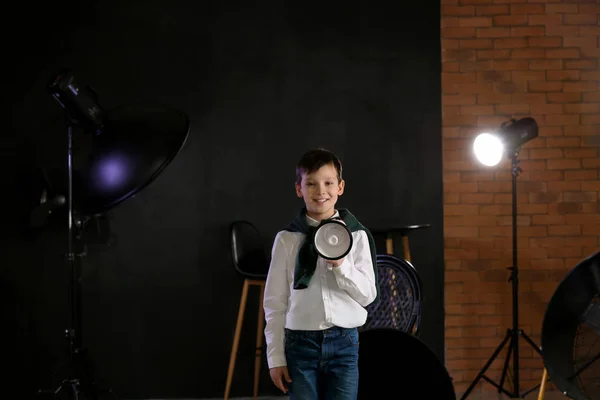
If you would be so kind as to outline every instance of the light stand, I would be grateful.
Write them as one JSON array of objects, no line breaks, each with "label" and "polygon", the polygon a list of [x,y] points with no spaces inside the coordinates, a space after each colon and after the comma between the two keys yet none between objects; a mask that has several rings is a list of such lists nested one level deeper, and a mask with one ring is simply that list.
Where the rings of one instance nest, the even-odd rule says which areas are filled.
[{"label": "light stand", "polygon": [[[69,292],[70,325],[64,332],[68,343],[69,372],[56,390],[37,392],[56,395],[66,393],[71,400],[97,400],[98,393],[90,368],[89,360],[82,346],[81,297],[81,260],[86,254],[81,237],[85,223],[94,217],[102,215],[148,186],[167,167],[184,145],[189,133],[190,121],[185,112],[169,107],[149,104],[125,105],[114,108],[107,113],[97,104],[97,95],[88,87],[84,88],[79,86],[70,71],[66,70],[58,74],[49,86],[50,93],[67,112],[67,170],[65,174],[63,160],[57,165],[48,162],[44,169],[45,179],[54,192],[67,194],[45,202],[32,213],[32,221],[39,222],[55,208],[67,203],[68,215],[67,264],[70,273]],[[73,132],[77,126],[89,139],[77,144],[77,153],[73,156]],[[108,394],[117,397],[109,389]]]},{"label": "light stand", "polygon": [[[67,360],[68,364],[66,376],[55,390],[38,390],[38,394],[42,394],[58,396],[65,392],[68,398],[74,400],[98,400],[98,393],[91,372],[90,363],[86,350],[82,348],[81,295],[81,267],[79,259],[85,257],[85,251],[75,253],[75,236],[80,241],[81,229],[75,234],[75,228],[81,228],[82,221],[74,219],[73,198],[73,125],[82,125],[86,128],[95,126],[97,134],[102,126],[100,109],[91,97],[80,97],[76,102],[61,95],[66,84],[69,89],[78,96],[83,95],[72,79],[63,81],[62,76],[53,83],[50,88],[53,95],[66,110],[67,156],[67,193],[66,197],[68,226],[67,235],[67,252],[66,257],[68,270],[70,274],[68,297],[70,316],[69,326],[64,332],[67,343]],[[109,391],[114,397],[118,398],[110,389]],[[44,210],[48,212],[52,210]]]},{"label": "light stand", "polygon": [[[98,400],[98,394],[89,369],[89,362],[86,351],[82,347],[81,298],[81,266],[77,259],[85,257],[85,251],[75,255],[75,230],[80,224],[75,222],[73,210],[73,193],[72,180],[73,176],[72,165],[72,153],[73,125],[70,120],[67,124],[67,215],[68,222],[67,241],[67,266],[70,273],[69,296],[70,324],[64,333],[67,341],[68,371],[67,375],[55,390],[39,390],[37,394],[48,394],[57,396],[66,391],[68,398],[75,400]],[[116,398],[118,397],[110,390],[108,391]],[[78,232],[77,239],[81,238]]]},{"label": "light stand", "polygon": [[[512,284],[512,327],[508,329],[504,338],[493,353],[461,398],[463,400],[467,398],[480,379],[484,379],[497,388],[499,393],[503,393],[512,398],[523,398],[529,393],[538,388],[539,384],[523,393],[520,393],[519,383],[519,338],[521,337],[541,356],[541,350],[525,332],[519,328],[518,274],[517,249],[517,177],[523,170],[518,166],[519,162],[517,157],[520,150],[520,146],[525,140],[521,140],[516,146],[509,147],[511,163],[512,187],[512,266],[507,268],[511,271],[509,280]],[[495,382],[484,374],[507,343],[509,343],[503,370],[499,384]],[[513,384],[512,393],[503,388],[508,370],[508,365],[512,355],[513,359],[512,371]],[[532,119],[525,122],[535,124],[535,134],[528,138],[527,140],[537,136],[537,125]]]}]

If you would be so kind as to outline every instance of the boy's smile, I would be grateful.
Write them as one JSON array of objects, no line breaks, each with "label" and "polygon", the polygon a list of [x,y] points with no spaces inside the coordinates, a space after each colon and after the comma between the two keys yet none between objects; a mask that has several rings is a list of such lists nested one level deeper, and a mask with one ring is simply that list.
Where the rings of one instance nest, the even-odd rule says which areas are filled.
[{"label": "boy's smile", "polygon": [[304,199],[308,216],[318,221],[332,217],[335,213],[335,205],[339,196],[343,194],[345,181],[338,182],[338,174],[336,169],[333,164],[329,164],[312,173],[302,175],[302,180],[300,185],[296,184],[296,192],[299,197]]}]

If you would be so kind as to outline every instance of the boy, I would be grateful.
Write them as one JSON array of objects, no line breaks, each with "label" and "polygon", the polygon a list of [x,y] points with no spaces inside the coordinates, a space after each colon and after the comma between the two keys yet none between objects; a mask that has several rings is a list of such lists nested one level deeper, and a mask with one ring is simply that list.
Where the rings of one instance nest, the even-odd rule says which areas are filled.
[{"label": "boy", "polygon": [[[343,194],[345,185],[340,160],[332,153],[323,149],[314,149],[303,155],[296,167],[296,195],[304,200],[305,205],[291,224],[276,236],[272,250],[272,258],[264,293],[265,329],[268,362],[271,377],[275,385],[294,400],[315,400],[319,399],[356,400],[358,389],[358,356],[359,344],[357,328],[365,323],[367,316],[366,307],[377,298],[375,248],[372,236],[346,209],[335,210],[335,206],[339,196]],[[311,234],[320,222],[334,217],[342,217],[353,237],[353,247],[344,259],[330,261],[320,258],[312,246]]]}]

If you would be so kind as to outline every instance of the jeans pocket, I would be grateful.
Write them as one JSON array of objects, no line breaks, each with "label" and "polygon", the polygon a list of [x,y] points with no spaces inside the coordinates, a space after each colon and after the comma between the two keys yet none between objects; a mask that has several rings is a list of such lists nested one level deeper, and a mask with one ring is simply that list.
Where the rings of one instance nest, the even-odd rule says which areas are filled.
[{"label": "jeans pocket", "polygon": [[359,346],[359,335],[357,329],[353,329],[345,332],[344,335],[349,344],[353,346]]},{"label": "jeans pocket", "polygon": [[286,332],[285,334],[284,343],[284,347],[287,348],[292,347],[297,340],[297,335],[294,334],[289,332]]}]

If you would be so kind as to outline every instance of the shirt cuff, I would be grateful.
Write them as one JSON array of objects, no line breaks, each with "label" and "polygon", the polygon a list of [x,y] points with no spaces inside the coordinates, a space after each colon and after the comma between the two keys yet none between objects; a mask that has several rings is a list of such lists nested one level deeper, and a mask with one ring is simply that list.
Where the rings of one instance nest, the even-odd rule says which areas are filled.
[{"label": "shirt cuff", "polygon": [[285,356],[282,357],[278,356],[273,356],[275,357],[270,357],[268,360],[268,365],[270,369],[278,367],[287,366],[287,364]]},{"label": "shirt cuff", "polygon": [[348,259],[344,259],[344,260],[340,266],[332,268],[334,273],[338,276],[345,277],[349,274],[350,268],[350,263],[346,260]]}]

